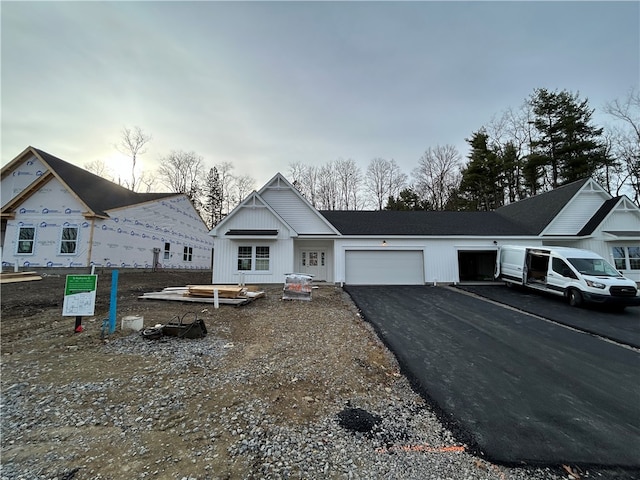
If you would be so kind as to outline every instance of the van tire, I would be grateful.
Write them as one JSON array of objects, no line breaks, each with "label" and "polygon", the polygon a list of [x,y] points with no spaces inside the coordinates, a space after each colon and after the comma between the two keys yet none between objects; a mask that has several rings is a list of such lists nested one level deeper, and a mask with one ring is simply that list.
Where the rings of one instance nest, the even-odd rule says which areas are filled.
[{"label": "van tire", "polygon": [[574,307],[578,307],[582,306],[583,302],[583,297],[580,291],[572,288],[568,291],[567,295],[568,297],[569,305]]}]

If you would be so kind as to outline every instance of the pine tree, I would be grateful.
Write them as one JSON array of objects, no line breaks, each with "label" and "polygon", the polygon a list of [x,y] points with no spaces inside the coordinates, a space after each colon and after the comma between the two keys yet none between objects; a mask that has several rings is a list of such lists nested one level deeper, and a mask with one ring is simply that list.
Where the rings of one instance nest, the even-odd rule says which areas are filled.
[{"label": "pine tree", "polygon": [[209,228],[212,228],[219,223],[222,219],[223,193],[222,185],[219,174],[216,167],[214,167],[209,170],[205,180],[204,193],[204,203],[202,207],[207,216],[205,220]]}]

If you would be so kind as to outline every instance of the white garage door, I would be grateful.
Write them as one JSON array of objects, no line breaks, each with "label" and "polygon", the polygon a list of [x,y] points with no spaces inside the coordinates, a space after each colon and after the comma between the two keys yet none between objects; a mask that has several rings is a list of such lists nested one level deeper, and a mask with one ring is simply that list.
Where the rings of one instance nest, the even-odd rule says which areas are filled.
[{"label": "white garage door", "polygon": [[424,264],[422,251],[404,250],[351,250],[346,252],[345,265],[345,283],[352,285],[407,285],[424,284]]}]

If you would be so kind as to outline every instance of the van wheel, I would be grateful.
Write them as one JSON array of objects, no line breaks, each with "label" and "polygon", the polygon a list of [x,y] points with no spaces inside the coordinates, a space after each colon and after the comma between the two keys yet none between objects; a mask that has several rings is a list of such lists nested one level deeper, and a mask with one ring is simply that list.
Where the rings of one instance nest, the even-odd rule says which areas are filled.
[{"label": "van wheel", "polygon": [[570,305],[574,307],[580,307],[583,303],[583,299],[582,295],[580,291],[576,289],[570,289],[568,293],[569,306]]}]

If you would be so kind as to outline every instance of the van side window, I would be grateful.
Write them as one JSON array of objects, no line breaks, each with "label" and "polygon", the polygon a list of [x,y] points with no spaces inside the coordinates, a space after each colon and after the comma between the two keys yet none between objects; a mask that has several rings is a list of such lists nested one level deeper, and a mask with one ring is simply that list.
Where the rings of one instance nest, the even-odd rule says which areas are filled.
[{"label": "van side window", "polygon": [[562,260],[558,258],[552,258],[552,270],[562,276],[571,278],[576,279],[577,277],[573,272],[569,266]]}]

